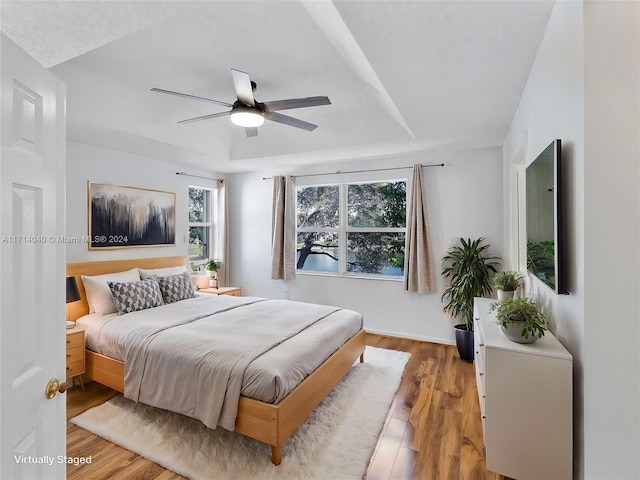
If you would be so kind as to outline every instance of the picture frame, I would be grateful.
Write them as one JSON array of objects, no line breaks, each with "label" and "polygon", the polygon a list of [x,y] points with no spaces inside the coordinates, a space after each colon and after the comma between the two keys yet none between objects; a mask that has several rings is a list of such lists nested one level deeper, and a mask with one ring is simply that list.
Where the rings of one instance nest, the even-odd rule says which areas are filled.
[{"label": "picture frame", "polygon": [[88,181],[88,218],[89,250],[104,250],[143,247],[172,246],[176,245],[175,204],[176,194],[172,192],[129,186],[100,183]]}]

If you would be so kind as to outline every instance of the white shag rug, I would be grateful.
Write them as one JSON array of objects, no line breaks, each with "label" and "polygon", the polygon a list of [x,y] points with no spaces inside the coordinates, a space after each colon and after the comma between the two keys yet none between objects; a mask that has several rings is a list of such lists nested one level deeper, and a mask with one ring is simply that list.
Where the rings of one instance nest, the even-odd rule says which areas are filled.
[{"label": "white shag rug", "polygon": [[410,354],[403,352],[367,347],[363,364],[357,363],[282,447],[282,464],[277,467],[272,464],[270,446],[244,436],[218,428],[212,431],[197,420],[163,410],[136,403],[119,396],[72,419],[72,423],[144,457],[168,469],[194,480],[215,479],[251,480],[255,479],[324,480],[354,480],[363,478]]}]

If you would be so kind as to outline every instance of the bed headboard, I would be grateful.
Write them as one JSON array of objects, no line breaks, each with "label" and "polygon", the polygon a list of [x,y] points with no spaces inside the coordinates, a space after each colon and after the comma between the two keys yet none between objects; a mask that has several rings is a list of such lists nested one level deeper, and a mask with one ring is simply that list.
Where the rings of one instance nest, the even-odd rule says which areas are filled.
[{"label": "bed headboard", "polygon": [[162,257],[119,260],[102,261],[71,263],[67,264],[66,273],[67,276],[75,276],[80,294],[81,300],[67,305],[67,314],[69,320],[74,320],[90,312],[86,297],[84,286],[81,279],[81,275],[91,276],[118,272],[128,270],[135,268],[152,269],[184,265],[189,269],[189,260],[187,256],[174,256],[172,257]]}]

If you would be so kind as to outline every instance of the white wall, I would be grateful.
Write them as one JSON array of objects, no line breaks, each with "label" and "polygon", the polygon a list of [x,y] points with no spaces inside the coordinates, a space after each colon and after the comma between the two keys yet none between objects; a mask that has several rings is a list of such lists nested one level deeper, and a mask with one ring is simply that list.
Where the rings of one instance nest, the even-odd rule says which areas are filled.
[{"label": "white wall", "polygon": [[199,170],[179,164],[73,141],[67,141],[67,186],[66,193],[67,237],[80,237],[88,235],[88,201],[87,181],[107,183],[167,191],[176,193],[176,246],[143,247],[98,251],[89,251],[86,243],[67,243],[67,262],[93,261],[163,256],[188,255],[188,185],[215,187],[215,181],[176,175],[177,171],[208,177],[217,178],[216,173]]},{"label": "white wall", "polygon": [[[543,306],[547,309],[554,332],[580,362],[582,349],[584,288],[583,258],[584,158],[584,101],[582,37],[582,7],[580,2],[559,2],[555,7],[503,148],[504,170],[510,171],[512,162],[530,163],[556,138],[561,139],[565,181],[564,185],[566,261],[567,286],[570,296],[559,296],[554,294],[533,276],[528,277],[528,294],[541,301]],[[515,241],[513,232],[507,242]],[[517,264],[516,260],[509,258],[510,263]],[[512,187],[505,182],[505,189]]]},{"label": "white wall", "polygon": [[[487,149],[444,153],[425,152],[403,157],[310,167],[296,171],[271,171],[230,175],[228,179],[230,218],[231,284],[241,286],[245,294],[281,298],[286,298],[288,291],[289,299],[336,305],[362,312],[365,319],[365,328],[370,331],[453,344],[454,336],[452,326],[455,322],[442,312],[441,296],[445,285],[439,274],[441,257],[458,237],[486,237],[492,246],[491,252],[502,256],[502,199],[501,154],[499,149]],[[343,278],[300,274],[292,281],[271,280],[270,237],[271,229],[272,181],[261,179],[276,174],[302,174],[409,166],[415,164],[446,163],[444,167],[423,168],[433,251],[437,275],[438,292],[430,294],[416,294],[405,292],[401,281]],[[297,184],[327,183],[341,181],[409,178],[412,169],[299,178]]]},{"label": "white wall", "polygon": [[584,9],[585,65],[585,175],[584,198],[585,277],[584,444],[585,477],[591,479],[640,479],[640,364],[638,356],[638,339],[640,335],[640,320],[638,294],[640,287],[640,148],[640,2],[586,2]]},{"label": "white wall", "polygon": [[[565,182],[565,234],[567,266],[566,270],[569,296],[557,296],[530,275],[528,279],[528,294],[537,300],[551,320],[554,332],[574,357],[574,477],[590,479],[640,479],[639,457],[640,447],[640,368],[637,345],[640,334],[638,316],[640,220],[639,165],[640,152],[639,137],[639,15],[637,2],[557,2],[503,149],[504,178],[509,178],[512,162],[530,162],[555,138],[562,138]],[[504,243],[511,245],[518,240],[512,226]],[[505,199],[511,199],[510,184],[505,184]],[[509,208],[505,208],[505,226],[508,222]]]}]

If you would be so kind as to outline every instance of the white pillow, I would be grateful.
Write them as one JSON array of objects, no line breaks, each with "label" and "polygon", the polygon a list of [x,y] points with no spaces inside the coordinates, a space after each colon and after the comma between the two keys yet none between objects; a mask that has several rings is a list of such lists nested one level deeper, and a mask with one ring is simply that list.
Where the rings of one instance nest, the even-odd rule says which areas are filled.
[{"label": "white pillow", "polygon": [[154,269],[138,269],[141,279],[145,279],[154,275],[161,277],[171,276],[180,274],[188,271],[185,265],[180,266],[170,267]]},{"label": "white pillow", "polygon": [[113,300],[111,291],[107,283],[108,281],[115,282],[123,282],[140,281],[140,276],[138,269],[134,268],[126,271],[95,276],[81,276],[85,290],[89,307],[89,313],[108,314],[117,312],[115,304]]}]

